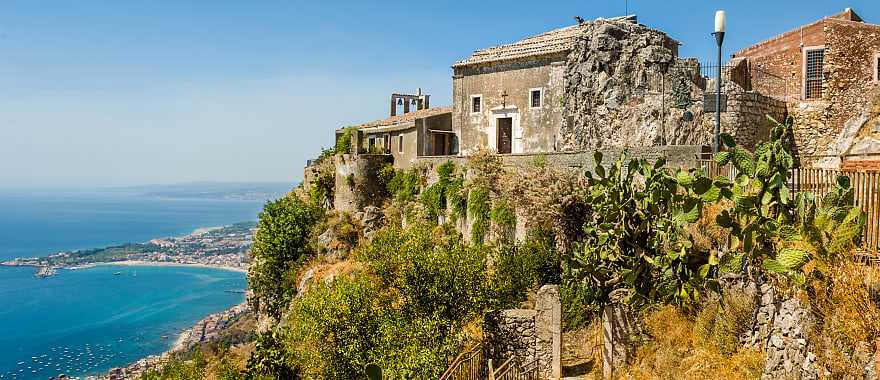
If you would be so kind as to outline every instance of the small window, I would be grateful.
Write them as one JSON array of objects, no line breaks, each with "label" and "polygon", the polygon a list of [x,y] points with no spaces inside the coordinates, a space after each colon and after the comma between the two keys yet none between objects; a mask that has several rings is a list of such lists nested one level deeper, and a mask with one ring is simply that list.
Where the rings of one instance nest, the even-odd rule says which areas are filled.
[{"label": "small window", "polygon": [[804,62],[804,95],[806,99],[817,99],[822,98],[823,92],[824,66],[824,48],[814,48],[805,50]]},{"label": "small window", "polygon": [[543,102],[542,95],[543,91],[540,89],[531,89],[530,92],[530,108],[538,108],[542,107]]},{"label": "small window", "polygon": [[481,111],[481,96],[479,95],[473,95],[471,99],[471,112],[474,113],[480,113]]},{"label": "small window", "polygon": [[403,152],[404,154],[404,137],[403,135],[399,135],[398,138],[398,152],[402,154]]},{"label": "small window", "polygon": [[880,53],[877,53],[874,58],[874,80],[876,81],[880,81]]}]

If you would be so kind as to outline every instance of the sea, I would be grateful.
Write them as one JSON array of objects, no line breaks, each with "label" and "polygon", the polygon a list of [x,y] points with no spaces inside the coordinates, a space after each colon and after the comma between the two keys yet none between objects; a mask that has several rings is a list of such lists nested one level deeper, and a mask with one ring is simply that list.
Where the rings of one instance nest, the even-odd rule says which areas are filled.
[{"label": "sea", "polygon": [[[44,379],[61,374],[81,376],[105,373],[110,368],[123,366],[146,356],[162,353],[170,348],[182,329],[187,329],[209,314],[224,310],[243,301],[242,291],[247,285],[245,273],[197,267],[97,266],[88,269],[60,270],[56,276],[42,279],[34,277],[34,268],[0,267],[0,379]],[[160,197],[125,191],[76,191],[0,192],[0,261],[21,257],[41,256],[67,250],[96,248],[132,242],[143,242],[153,238],[184,235],[197,229],[255,220],[266,199],[244,200]]]}]

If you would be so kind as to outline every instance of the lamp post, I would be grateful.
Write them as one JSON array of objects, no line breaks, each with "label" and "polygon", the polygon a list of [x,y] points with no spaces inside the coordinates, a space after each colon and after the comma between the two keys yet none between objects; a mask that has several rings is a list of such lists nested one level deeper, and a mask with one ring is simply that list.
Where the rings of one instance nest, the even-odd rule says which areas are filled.
[{"label": "lamp post", "polygon": [[714,138],[714,152],[719,152],[721,148],[720,138],[721,110],[721,81],[722,59],[722,48],[726,25],[726,15],[724,10],[717,10],[715,16],[714,34],[718,48],[717,55],[718,59],[717,63],[718,63],[716,79],[716,118]]},{"label": "lamp post", "polygon": [[659,63],[659,68],[661,72],[661,108],[660,141],[661,146],[666,146],[665,133],[665,78],[669,68],[671,62],[665,61]]}]

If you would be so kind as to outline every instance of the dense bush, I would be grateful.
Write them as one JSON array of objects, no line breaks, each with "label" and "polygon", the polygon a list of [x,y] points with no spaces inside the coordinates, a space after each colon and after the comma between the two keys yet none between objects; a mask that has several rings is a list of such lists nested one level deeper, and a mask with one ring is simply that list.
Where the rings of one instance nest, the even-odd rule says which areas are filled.
[{"label": "dense bush", "polygon": [[295,292],[295,271],[298,264],[308,256],[309,252],[307,239],[314,225],[322,212],[295,196],[287,196],[277,200],[268,202],[261,213],[251,252],[253,258],[248,277],[250,289],[254,292],[253,305],[256,311],[278,318]]},{"label": "dense bush", "polygon": [[373,362],[379,364],[387,378],[434,379],[443,371],[448,360],[459,351],[463,342],[463,326],[481,315],[491,302],[487,281],[485,248],[463,245],[459,236],[444,228],[427,225],[416,225],[406,230],[391,227],[381,230],[370,243],[360,247],[356,257],[368,264],[366,271],[338,279],[330,285],[318,286],[293,302],[285,324],[287,328],[285,343],[292,364],[304,378],[327,379],[362,378],[365,364]]},{"label": "dense bush", "polygon": [[546,235],[534,234],[521,243],[513,244],[506,244],[498,248],[495,256],[492,289],[493,295],[501,307],[516,307],[521,302],[526,300],[527,291],[536,289],[545,284],[559,284],[561,272],[561,257],[551,237]]}]

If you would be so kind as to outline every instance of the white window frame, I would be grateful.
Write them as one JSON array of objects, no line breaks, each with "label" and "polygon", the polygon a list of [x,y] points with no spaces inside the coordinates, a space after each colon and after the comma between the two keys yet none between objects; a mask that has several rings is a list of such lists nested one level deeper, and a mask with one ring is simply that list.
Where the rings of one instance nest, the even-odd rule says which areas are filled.
[{"label": "white window frame", "polygon": [[874,81],[876,82],[880,82],[880,52],[878,52],[874,54],[873,61],[873,73]]},{"label": "white window frame", "polygon": [[[542,88],[530,88],[528,92],[528,101],[529,109],[538,109],[543,108],[543,107],[545,103],[544,93],[544,89]],[[532,103],[532,95],[535,91],[539,92],[539,106],[535,107]]]},{"label": "white window frame", "polygon": [[[483,98],[482,94],[474,94],[470,96],[470,101],[468,105],[471,114],[479,114],[483,112],[484,106]],[[474,106],[473,108],[474,100],[475,98],[479,98],[479,102],[480,106],[479,107],[479,111],[474,111]]]},{"label": "white window frame", "polygon": [[[825,92],[822,88],[822,96],[817,98],[807,98],[807,60],[808,52],[816,50],[821,50],[825,51],[825,45],[817,45],[815,46],[807,46],[802,48],[802,59],[801,76],[802,80],[801,87],[801,98],[806,101],[820,100],[824,98]],[[822,76],[822,85],[825,85],[824,77],[825,57],[823,53],[823,60],[822,69],[820,72],[820,76]]]},{"label": "white window frame", "polygon": [[398,135],[398,152],[399,154],[403,154],[404,152],[404,136],[405,135],[402,134]]}]

